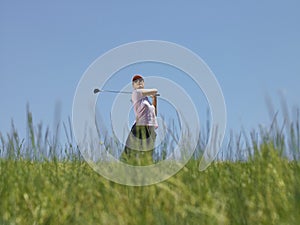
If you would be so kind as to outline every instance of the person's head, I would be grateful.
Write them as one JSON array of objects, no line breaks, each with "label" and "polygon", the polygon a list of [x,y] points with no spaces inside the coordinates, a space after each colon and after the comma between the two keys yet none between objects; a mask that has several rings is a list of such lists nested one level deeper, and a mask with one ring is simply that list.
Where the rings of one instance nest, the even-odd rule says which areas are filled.
[{"label": "person's head", "polygon": [[132,85],[134,89],[143,89],[144,87],[144,80],[142,76],[138,74],[137,74],[133,76],[132,81]]}]

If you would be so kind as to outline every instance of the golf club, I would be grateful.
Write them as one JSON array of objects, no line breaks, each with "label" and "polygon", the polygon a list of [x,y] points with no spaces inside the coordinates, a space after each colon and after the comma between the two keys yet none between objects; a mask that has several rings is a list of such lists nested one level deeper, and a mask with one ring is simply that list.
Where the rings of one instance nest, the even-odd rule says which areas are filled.
[{"label": "golf club", "polygon": [[[94,94],[96,94],[100,92],[106,92],[117,93],[128,94],[132,94],[132,92],[121,91],[111,90],[101,90],[97,88],[95,89],[94,90]],[[160,94],[156,94],[156,96],[160,96]]]},{"label": "golf club", "polygon": [[94,94],[101,92],[105,92],[118,93],[131,94],[132,92],[117,91],[111,90],[101,90],[97,88],[95,89],[94,90]]}]

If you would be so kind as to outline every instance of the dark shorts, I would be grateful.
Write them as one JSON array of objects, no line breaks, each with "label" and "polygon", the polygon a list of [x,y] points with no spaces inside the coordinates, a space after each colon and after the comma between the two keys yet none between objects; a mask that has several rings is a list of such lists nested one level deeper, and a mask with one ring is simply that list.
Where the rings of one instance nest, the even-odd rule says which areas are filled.
[{"label": "dark shorts", "polygon": [[153,153],[156,136],[155,127],[151,126],[142,126],[134,124],[132,127],[127,139],[126,144],[124,151],[122,155],[127,157],[125,158],[147,158],[146,162],[147,161],[151,161],[152,163],[152,155]]},{"label": "dark shorts", "polygon": [[130,132],[136,137],[140,139],[147,139],[151,137],[152,137],[155,132],[154,127],[152,126],[141,126],[134,124],[133,127],[132,127]]}]

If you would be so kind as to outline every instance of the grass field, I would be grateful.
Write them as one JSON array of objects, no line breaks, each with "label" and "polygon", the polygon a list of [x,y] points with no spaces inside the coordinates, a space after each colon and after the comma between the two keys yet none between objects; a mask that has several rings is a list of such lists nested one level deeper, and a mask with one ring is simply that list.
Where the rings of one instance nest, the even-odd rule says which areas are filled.
[{"label": "grass field", "polygon": [[[63,146],[57,144],[54,138],[49,138],[46,132],[41,136],[39,126],[33,126],[31,113],[28,111],[28,131],[29,137],[27,141],[20,140],[16,129],[12,126],[12,132],[6,135],[0,134],[1,141],[0,152],[0,224],[168,224],[206,224],[287,224],[300,224],[300,202],[299,119],[294,120],[282,127],[274,119],[269,129],[251,133],[249,141],[241,148],[239,136],[228,144],[228,151],[234,149],[237,156],[243,152],[247,153],[246,159],[220,157],[203,172],[198,171],[199,159],[193,159],[177,174],[164,182],[153,185],[141,187],[130,187],[111,182],[94,172],[69,143]],[[67,157],[60,157],[62,152],[69,153]],[[260,138],[256,138],[255,134],[259,134]]]}]

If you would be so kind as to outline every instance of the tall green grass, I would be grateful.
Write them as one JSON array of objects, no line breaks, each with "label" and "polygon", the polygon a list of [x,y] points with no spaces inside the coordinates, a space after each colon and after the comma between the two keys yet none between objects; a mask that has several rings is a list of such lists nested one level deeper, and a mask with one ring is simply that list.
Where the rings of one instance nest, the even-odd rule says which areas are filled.
[{"label": "tall green grass", "polygon": [[[198,172],[199,157],[195,157],[176,175],[161,183],[143,187],[133,187],[120,185],[107,180],[94,172],[82,158],[72,138],[72,131],[68,128],[71,124],[62,124],[67,138],[67,143],[63,144],[59,143],[57,137],[47,128],[43,128],[42,124],[34,125],[32,113],[27,108],[27,137],[23,139],[19,137],[18,133],[12,122],[11,132],[5,135],[0,132],[0,224],[198,224],[296,224],[300,224],[300,182],[299,145],[300,141],[299,128],[299,110],[294,111],[292,119],[280,121],[276,112],[269,126],[265,127],[260,126],[249,134],[242,132],[236,135],[232,134],[230,139],[216,160],[203,172]],[[201,153],[205,140],[200,139],[197,152]]]}]

